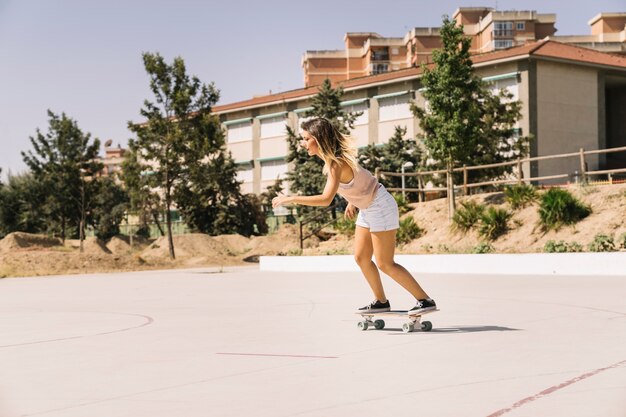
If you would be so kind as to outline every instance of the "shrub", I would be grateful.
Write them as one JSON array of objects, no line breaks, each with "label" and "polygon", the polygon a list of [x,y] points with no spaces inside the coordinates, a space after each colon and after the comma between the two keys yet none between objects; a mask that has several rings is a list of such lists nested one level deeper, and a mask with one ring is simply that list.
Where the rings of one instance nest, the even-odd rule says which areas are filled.
[{"label": "shrub", "polygon": [[346,218],[348,217],[343,216],[336,221],[334,225],[335,230],[341,234],[349,236],[353,236],[355,232],[356,224],[356,216],[352,219]]},{"label": "shrub", "polygon": [[535,187],[531,185],[521,184],[520,185],[506,186],[504,190],[505,200],[511,205],[512,209],[516,210],[520,208],[523,208],[537,199],[537,192]]},{"label": "shrub", "polygon": [[401,193],[393,193],[392,195],[394,198],[398,206],[399,214],[401,215],[405,214],[410,211],[411,211],[411,208],[407,199],[403,197]]},{"label": "shrub", "polygon": [[478,231],[479,235],[490,240],[494,240],[503,234],[508,230],[508,222],[512,215],[513,214],[504,209],[498,209],[490,206],[481,216],[481,222]]},{"label": "shrub", "polygon": [[572,195],[569,191],[555,188],[548,191],[542,196],[539,211],[540,222],[541,226],[544,231],[553,230],[558,230],[564,225],[569,225],[574,224],[588,216],[591,212],[590,206],[584,204]]},{"label": "shrub", "polygon": [[472,252],[475,254],[485,254],[494,252],[494,248],[490,243],[486,242],[482,242],[474,248]]},{"label": "shrub", "polygon": [[453,223],[453,229],[466,233],[476,226],[485,210],[485,206],[472,201],[460,202],[461,207],[455,211],[452,219]]},{"label": "shrub", "polygon": [[626,233],[622,233],[619,237],[617,243],[621,249],[626,249]]},{"label": "shrub", "polygon": [[544,246],[544,252],[549,253],[557,253],[578,252],[582,252],[583,246],[575,242],[568,243],[564,241],[558,241],[549,240]]},{"label": "shrub", "polygon": [[592,242],[588,246],[588,250],[591,252],[611,252],[616,250],[615,244],[613,238],[613,237],[603,234],[597,234],[594,238]]},{"label": "shrub", "polygon": [[400,227],[396,235],[396,243],[397,245],[409,243],[411,241],[419,237],[423,234],[423,230],[415,223],[413,217],[408,217],[400,221]]}]

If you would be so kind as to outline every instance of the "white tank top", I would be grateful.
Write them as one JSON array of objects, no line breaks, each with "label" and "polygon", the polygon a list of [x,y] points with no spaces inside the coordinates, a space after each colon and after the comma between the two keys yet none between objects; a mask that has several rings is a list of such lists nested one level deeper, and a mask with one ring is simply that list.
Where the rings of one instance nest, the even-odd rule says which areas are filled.
[{"label": "white tank top", "polygon": [[377,178],[370,173],[369,171],[358,166],[358,170],[354,174],[353,179],[348,183],[339,183],[338,193],[350,203],[360,209],[364,209],[368,207],[374,199],[379,185]]}]

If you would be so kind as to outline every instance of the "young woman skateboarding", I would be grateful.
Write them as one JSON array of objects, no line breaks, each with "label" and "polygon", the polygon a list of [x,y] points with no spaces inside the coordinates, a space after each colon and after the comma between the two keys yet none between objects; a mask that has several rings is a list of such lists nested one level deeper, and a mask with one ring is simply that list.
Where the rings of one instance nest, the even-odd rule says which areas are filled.
[{"label": "young woman skateboarding", "polygon": [[[349,201],[344,214],[349,218],[354,218],[358,210],[355,234],[355,259],[373,292],[375,299],[371,304],[358,309],[358,313],[390,311],[390,303],[385,294],[379,270],[388,275],[415,297],[417,303],[409,312],[414,313],[437,309],[436,302],[428,296],[410,273],[405,268],[394,261],[396,231],[399,227],[399,219],[398,208],[395,200],[370,172],[358,165],[356,157],[357,151],[349,138],[341,134],[327,119],[318,118],[304,121],[301,126],[303,131],[301,145],[307,150],[309,155],[321,158],[325,163],[323,171],[328,178],[322,194],[310,196],[291,196],[279,195],[272,200],[273,208],[288,204],[297,204],[309,206],[329,206],[337,193]],[[371,260],[373,254],[377,263]]]}]

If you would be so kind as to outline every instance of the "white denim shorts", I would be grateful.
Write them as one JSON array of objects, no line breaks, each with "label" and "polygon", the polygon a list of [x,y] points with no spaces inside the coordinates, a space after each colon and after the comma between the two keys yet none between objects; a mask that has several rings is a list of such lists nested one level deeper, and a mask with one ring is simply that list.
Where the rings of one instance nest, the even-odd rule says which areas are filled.
[{"label": "white denim shorts", "polygon": [[393,197],[385,188],[382,184],[380,184],[373,202],[365,209],[360,209],[356,221],[356,225],[370,229],[370,232],[380,232],[399,229],[399,215],[397,203]]}]

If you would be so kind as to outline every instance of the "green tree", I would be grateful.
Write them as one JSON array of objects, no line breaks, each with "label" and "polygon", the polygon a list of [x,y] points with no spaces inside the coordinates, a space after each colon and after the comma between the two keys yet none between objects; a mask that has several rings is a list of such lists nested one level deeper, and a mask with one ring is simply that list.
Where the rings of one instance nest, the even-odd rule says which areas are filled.
[{"label": "green tree", "polygon": [[106,177],[92,183],[93,185],[90,191],[93,192],[92,205],[89,211],[87,222],[95,229],[97,237],[103,240],[107,240],[116,235],[120,232],[119,226],[123,220],[128,208],[128,196],[124,189],[111,178]]},{"label": "green tree", "polygon": [[[442,168],[447,170],[447,181],[450,218],[454,212],[453,174],[452,170],[463,165],[474,165],[491,162],[513,160],[527,152],[527,139],[515,139],[513,126],[520,117],[520,102],[510,101],[511,96],[504,93],[492,95],[483,82],[474,74],[470,53],[471,40],[463,35],[463,26],[456,26],[455,21],[445,16],[440,31],[443,47],[433,52],[434,69],[424,67],[422,82],[425,89],[423,94],[428,103],[428,108],[420,108],[413,105],[412,110],[419,120],[423,133],[422,138],[430,158],[435,161],[431,168]],[[502,175],[506,170],[494,171],[473,174],[480,176]]]},{"label": "green tree", "polygon": [[122,165],[121,178],[129,199],[129,214],[137,217],[140,224],[137,231],[133,225],[130,231],[131,244],[132,244],[134,235],[140,230],[149,231],[149,225],[152,221],[157,227],[162,237],[166,235],[161,224],[160,216],[164,211],[161,199],[156,190],[151,187],[152,181],[150,177],[152,173],[149,167],[142,164],[141,159],[139,155],[141,151],[134,140],[130,139],[128,142],[128,149],[125,153]]},{"label": "green tree", "polygon": [[[313,158],[309,156],[306,150],[299,145],[302,138],[297,131],[287,127],[288,154],[286,160],[293,168],[287,173],[286,178],[290,185],[290,192],[294,194],[311,195],[320,194],[323,190],[327,177],[322,173],[323,161],[318,157]],[[342,134],[349,134],[354,127],[354,120],[363,113],[359,112],[355,113],[345,112],[340,104],[344,93],[343,87],[333,88],[329,79],[325,79],[318,89],[318,94],[313,97],[311,105],[312,109],[304,113],[304,117],[322,117],[328,119]],[[315,208],[300,206],[297,211],[302,215],[312,212]]]},{"label": "green tree", "polygon": [[[421,164],[421,151],[415,139],[411,138],[405,138],[407,133],[407,128],[399,126],[395,126],[394,134],[385,144],[371,144],[359,151],[359,164],[373,173],[378,167],[381,171],[401,173],[403,164],[411,164],[405,170],[405,172],[411,172],[416,170]],[[402,178],[398,176],[387,176],[380,179],[386,188],[401,188],[402,184]],[[416,177],[405,177],[405,188],[417,188],[417,181]]]},{"label": "green tree", "polygon": [[[171,208],[176,205],[192,228],[207,233],[232,232],[246,215],[238,210],[243,199],[240,192],[240,184],[236,179],[236,169],[230,153],[226,152],[225,138],[217,117],[210,112],[219,98],[219,92],[213,84],[203,84],[196,76],[188,76],[183,58],[176,57],[170,66],[159,54],[143,53],[143,62],[150,79],[150,87],[156,102],[145,101],[140,113],[147,121],[142,124],[129,124],[129,128],[138,137],[132,142],[135,161],[129,162],[127,176],[135,176],[135,185],[141,189],[160,190],[151,196],[159,196],[159,205],[164,208],[170,256],[175,259],[172,231]],[[137,189],[130,193],[133,204],[137,203]]]},{"label": "green tree", "polygon": [[85,208],[89,203],[89,196],[85,193],[87,177],[93,178],[102,169],[102,165],[97,159],[100,142],[97,138],[92,141],[91,134],[82,132],[77,123],[63,113],[59,116],[48,110],[49,130],[44,136],[38,128],[35,136],[30,138],[33,150],[21,153],[24,161],[30,169],[35,179],[45,186],[47,193],[46,210],[48,214],[47,219],[50,224],[57,224],[60,232],[61,238],[65,240],[68,229],[77,230],[82,242],[84,236],[85,216]]},{"label": "green tree", "polygon": [[48,192],[44,184],[36,180],[30,172],[17,175],[9,175],[7,183],[0,187],[0,239],[10,233],[19,231],[30,233],[39,233],[48,231],[46,219],[49,217],[46,211],[46,203]]}]

